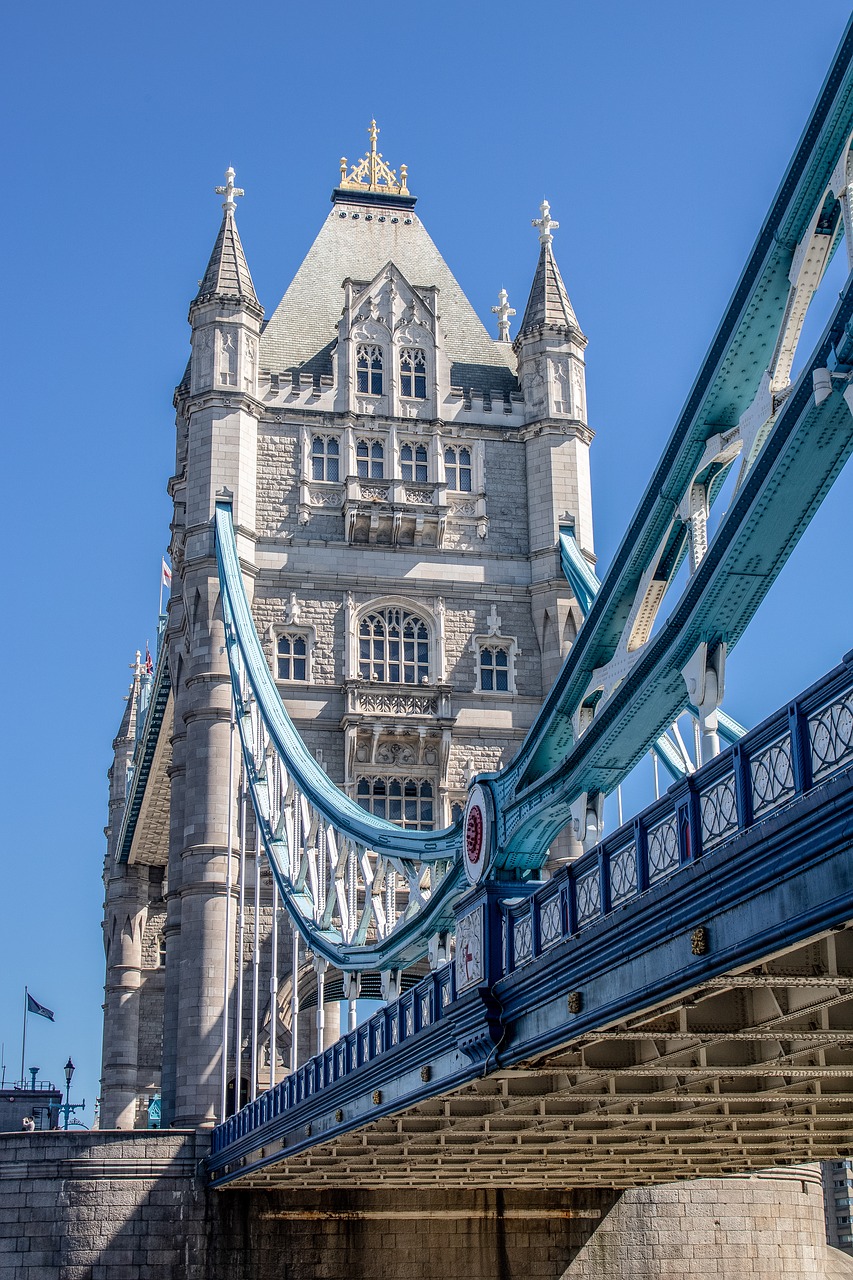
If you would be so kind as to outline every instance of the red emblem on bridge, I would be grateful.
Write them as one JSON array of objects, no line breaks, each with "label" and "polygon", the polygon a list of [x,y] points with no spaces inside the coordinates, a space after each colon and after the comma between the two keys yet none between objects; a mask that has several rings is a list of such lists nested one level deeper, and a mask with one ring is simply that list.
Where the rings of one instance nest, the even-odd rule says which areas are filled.
[{"label": "red emblem on bridge", "polygon": [[466,842],[466,850],[469,861],[473,864],[479,862],[482,853],[483,837],[483,816],[479,805],[472,805],[468,815],[465,838]]}]

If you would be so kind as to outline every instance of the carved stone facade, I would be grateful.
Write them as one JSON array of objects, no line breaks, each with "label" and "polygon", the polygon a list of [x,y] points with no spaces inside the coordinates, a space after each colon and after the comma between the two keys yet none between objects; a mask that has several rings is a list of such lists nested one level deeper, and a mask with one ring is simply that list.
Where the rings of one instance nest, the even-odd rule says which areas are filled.
[{"label": "carved stone facade", "polygon": [[[229,728],[230,701],[211,523],[217,496],[230,497],[244,576],[259,634],[286,707],[307,744],[333,780],[364,807],[404,826],[446,827],[460,812],[473,774],[502,766],[517,750],[571,641],[577,608],[560,567],[558,527],[572,523],[582,550],[593,560],[582,336],[548,245],[542,246],[529,302],[514,348],[507,339],[510,309],[504,298],[498,338],[490,337],[422,225],[404,180],[370,189],[353,174],[333,193],[332,208],[295,278],[265,326],[234,220],[237,191],[230,173],[219,236],[190,314],[192,359],[176,395],[177,441],[171,550],[174,573],[165,640],[171,688],[160,732],[172,748],[151,771],[142,819],[123,810],[127,748],[117,738],[111,841],[107,869],[108,970],[103,1105],[105,1124],[144,1125],[143,1097],[162,1090],[164,1123],[205,1126],[218,1117],[225,938],[235,939],[237,913],[257,931],[264,958],[254,977],[269,985],[270,886],[261,878],[258,899],[237,900],[238,842]],[[292,935],[282,912],[279,937],[279,1074],[289,1053]],[[325,976],[326,1027],[315,1036],[300,1022],[302,1056],[337,1034],[341,976]],[[157,920],[156,975],[144,1008],[150,1046],[141,1051],[141,998],[146,913]],[[300,951],[299,989],[317,986]],[[259,1015],[268,1037],[271,1009],[267,996]],[[250,982],[252,962],[244,953],[239,963]],[[244,1005],[241,1041],[250,1034]],[[157,872],[156,906],[148,876]]]}]

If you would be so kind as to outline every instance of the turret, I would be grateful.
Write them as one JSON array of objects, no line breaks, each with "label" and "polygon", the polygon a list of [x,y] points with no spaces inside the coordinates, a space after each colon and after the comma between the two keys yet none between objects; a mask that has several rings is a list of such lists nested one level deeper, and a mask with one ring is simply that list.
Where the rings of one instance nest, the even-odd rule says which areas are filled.
[{"label": "turret", "polygon": [[593,542],[589,448],[593,435],[587,423],[584,356],[587,339],[582,333],[552,250],[553,233],[560,224],[551,218],[549,202],[543,199],[540,218],[531,223],[539,232],[540,253],[527,305],[513,347],[518,360],[518,375],[523,395],[525,426],[521,432],[526,444],[529,531],[533,589],[533,610],[542,656],[544,685],[551,684],[581,620],[571,608],[571,598],[561,577],[557,549],[561,527],[572,529],[581,549],[593,560]]},{"label": "turret", "polygon": [[239,190],[229,167],[224,187],[223,218],[211,257],[189,311],[193,351],[187,375],[176,395],[178,436],[176,473],[169,487],[175,504],[171,550],[174,570],[168,636],[175,705],[171,783],[171,813],[166,936],[166,987],[164,1012],[163,1123],[193,1126],[212,1124],[221,1110],[221,1061],[225,938],[234,935],[234,897],[228,897],[228,859],[236,856],[230,712],[231,696],[220,602],[213,529],[216,500],[226,497],[231,503],[241,561],[250,565],[254,562],[257,464],[257,424],[263,408],[257,397],[259,340],[262,315],[234,218]]}]

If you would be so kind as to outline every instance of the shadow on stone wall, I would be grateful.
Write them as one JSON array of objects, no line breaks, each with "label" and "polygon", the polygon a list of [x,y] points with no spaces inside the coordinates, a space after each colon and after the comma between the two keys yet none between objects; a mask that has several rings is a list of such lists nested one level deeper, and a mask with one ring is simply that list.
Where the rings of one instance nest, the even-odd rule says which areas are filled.
[{"label": "shadow on stone wall", "polygon": [[5,1280],[436,1280],[639,1280],[681,1280],[685,1277],[768,1280],[851,1280],[853,1260],[824,1245],[822,1192],[815,1169],[805,1166],[744,1178],[720,1179],[627,1191],[436,1190],[206,1191],[201,1176],[207,1138],[192,1132],[0,1133],[0,1279]]}]

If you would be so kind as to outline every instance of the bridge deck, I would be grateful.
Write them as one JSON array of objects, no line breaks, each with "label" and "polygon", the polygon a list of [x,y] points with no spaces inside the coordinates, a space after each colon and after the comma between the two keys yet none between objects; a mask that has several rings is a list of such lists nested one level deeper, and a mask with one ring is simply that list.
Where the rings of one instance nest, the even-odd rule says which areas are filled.
[{"label": "bridge deck", "polygon": [[216,1184],[330,1186],[634,1185],[834,1156],[853,1148],[853,657],[841,666],[588,855],[542,885],[482,885],[459,908],[456,959],[217,1129],[208,1171]]}]

